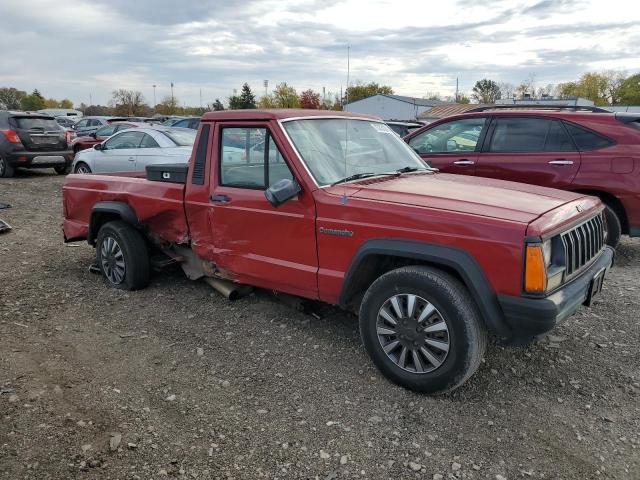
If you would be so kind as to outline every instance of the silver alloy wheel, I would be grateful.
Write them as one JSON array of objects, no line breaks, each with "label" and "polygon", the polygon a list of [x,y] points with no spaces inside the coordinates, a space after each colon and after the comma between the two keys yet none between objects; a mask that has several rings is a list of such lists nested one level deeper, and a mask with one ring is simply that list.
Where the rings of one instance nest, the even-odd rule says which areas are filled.
[{"label": "silver alloy wheel", "polygon": [[84,164],[81,164],[75,168],[77,169],[75,170],[77,174],[90,174],[91,172],[90,168]]},{"label": "silver alloy wheel", "polygon": [[446,320],[434,306],[422,297],[412,294],[397,294],[385,301],[378,313],[376,324],[377,335],[381,346],[389,359],[400,368],[411,373],[419,374],[432,372],[441,366],[447,357],[450,346],[450,337]]},{"label": "silver alloy wheel", "polygon": [[126,272],[126,267],[122,250],[116,240],[112,236],[107,236],[102,240],[101,251],[101,263],[102,269],[105,275],[112,284],[116,285],[120,284],[124,281]]}]

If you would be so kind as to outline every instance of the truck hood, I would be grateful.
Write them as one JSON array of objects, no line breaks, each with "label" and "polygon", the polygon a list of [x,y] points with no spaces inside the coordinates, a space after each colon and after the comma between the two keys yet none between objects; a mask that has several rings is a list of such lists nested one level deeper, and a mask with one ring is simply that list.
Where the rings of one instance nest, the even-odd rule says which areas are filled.
[{"label": "truck hood", "polygon": [[[477,177],[439,173],[415,173],[394,177],[376,177],[348,185],[352,197],[391,203],[395,203],[453,211],[526,223],[530,222],[547,212],[584,196],[575,193],[531,185]],[[343,194],[344,188],[340,184],[330,188],[328,193]]]}]

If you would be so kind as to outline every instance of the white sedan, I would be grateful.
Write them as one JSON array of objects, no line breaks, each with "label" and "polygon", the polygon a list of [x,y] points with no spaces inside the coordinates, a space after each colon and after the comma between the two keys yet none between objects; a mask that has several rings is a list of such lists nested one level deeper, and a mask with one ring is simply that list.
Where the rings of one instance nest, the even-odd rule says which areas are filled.
[{"label": "white sedan", "polygon": [[150,126],[145,128],[138,128],[120,131],[92,148],[80,151],[75,157],[72,168],[73,173],[97,173],[139,171],[144,171],[146,165],[166,163],[187,163],[191,154],[197,131],[191,129],[175,128],[159,126]]}]

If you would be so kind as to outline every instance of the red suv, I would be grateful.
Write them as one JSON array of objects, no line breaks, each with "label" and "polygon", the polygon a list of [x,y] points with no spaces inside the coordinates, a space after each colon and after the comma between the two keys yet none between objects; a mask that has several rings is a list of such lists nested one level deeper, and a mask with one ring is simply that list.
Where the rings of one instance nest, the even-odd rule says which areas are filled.
[{"label": "red suv", "polygon": [[598,196],[606,206],[606,215],[609,228],[608,243],[615,248],[622,234],[640,236],[640,114],[614,113],[596,108],[574,108],[570,109],[538,107],[534,109],[520,107],[516,109],[510,108],[485,107],[437,121],[406,136],[405,140],[423,159],[444,172],[495,178],[556,188]]}]

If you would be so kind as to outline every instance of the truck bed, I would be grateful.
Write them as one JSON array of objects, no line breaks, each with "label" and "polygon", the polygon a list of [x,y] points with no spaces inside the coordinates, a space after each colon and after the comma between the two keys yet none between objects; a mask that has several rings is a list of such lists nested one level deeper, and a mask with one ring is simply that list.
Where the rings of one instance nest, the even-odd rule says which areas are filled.
[{"label": "truck bed", "polygon": [[186,243],[190,238],[184,208],[184,184],[150,181],[146,179],[145,172],[124,172],[110,174],[68,175],[63,188],[64,223],[65,241],[83,240],[87,238],[91,211],[97,202],[106,201],[117,201],[126,203],[133,209],[142,227],[147,228],[155,235],[167,241],[177,243]]}]

